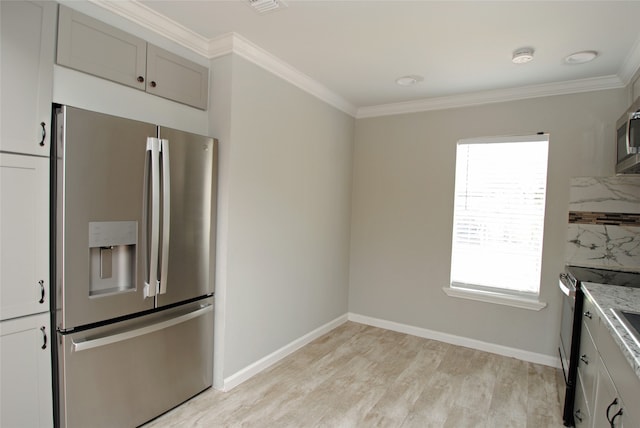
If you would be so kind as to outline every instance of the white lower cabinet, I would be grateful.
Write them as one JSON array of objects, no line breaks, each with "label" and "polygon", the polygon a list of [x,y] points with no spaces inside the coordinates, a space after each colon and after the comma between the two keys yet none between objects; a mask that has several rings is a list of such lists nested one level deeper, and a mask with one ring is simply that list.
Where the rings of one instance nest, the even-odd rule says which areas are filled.
[{"label": "white lower cabinet", "polygon": [[584,388],[582,383],[582,379],[578,377],[576,389],[576,394],[574,408],[574,419],[576,428],[586,428],[591,426],[590,410],[587,405],[587,401],[585,398]]},{"label": "white lower cabinet", "polygon": [[611,427],[619,428],[624,426],[625,412],[625,408],[623,403],[613,381],[610,376],[602,360],[598,366],[598,380],[596,394],[594,404],[594,427]]},{"label": "white lower cabinet", "polygon": [[640,410],[638,406],[640,394],[640,380],[625,357],[619,345],[614,340],[612,335],[602,326],[597,345],[601,359],[598,369],[597,384],[595,400],[595,422],[594,427],[619,427],[636,428],[640,427]]},{"label": "white lower cabinet", "polygon": [[0,153],[0,321],[49,311],[49,158]]},{"label": "white lower cabinet", "polygon": [[579,379],[575,402],[575,427],[594,428],[640,428],[640,410],[637,405],[640,394],[640,380],[623,354],[619,344],[614,339],[612,333],[607,326],[609,322],[601,311],[595,307],[589,298],[585,303],[585,313],[589,313],[589,325],[583,324],[583,333],[580,349],[581,356],[578,368]]},{"label": "white lower cabinet", "polygon": [[0,426],[5,427],[48,427],[53,426],[51,370],[51,341],[49,313],[37,314],[0,322]]}]

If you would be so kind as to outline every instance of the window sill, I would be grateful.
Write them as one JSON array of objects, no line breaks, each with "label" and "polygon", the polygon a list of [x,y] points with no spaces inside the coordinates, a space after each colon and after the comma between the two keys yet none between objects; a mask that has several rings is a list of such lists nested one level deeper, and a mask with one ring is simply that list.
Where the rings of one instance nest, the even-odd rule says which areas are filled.
[{"label": "window sill", "polygon": [[509,306],[525,309],[539,311],[547,306],[548,303],[535,300],[509,295],[492,292],[468,289],[447,287],[443,287],[443,291],[449,296],[452,297],[461,298]]}]

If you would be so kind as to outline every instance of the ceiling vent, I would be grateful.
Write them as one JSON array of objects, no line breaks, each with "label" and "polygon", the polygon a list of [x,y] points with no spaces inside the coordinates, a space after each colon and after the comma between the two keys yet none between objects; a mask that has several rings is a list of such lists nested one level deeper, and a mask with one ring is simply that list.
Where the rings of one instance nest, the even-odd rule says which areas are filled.
[{"label": "ceiling vent", "polygon": [[269,13],[278,10],[280,10],[287,7],[286,3],[280,0],[249,0],[249,5],[259,13],[264,14]]}]

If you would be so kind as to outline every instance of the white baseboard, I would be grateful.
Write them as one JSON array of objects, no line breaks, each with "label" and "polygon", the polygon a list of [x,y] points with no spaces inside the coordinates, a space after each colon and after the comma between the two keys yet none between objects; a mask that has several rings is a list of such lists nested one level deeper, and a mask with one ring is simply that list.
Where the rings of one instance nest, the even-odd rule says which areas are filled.
[{"label": "white baseboard", "polygon": [[418,327],[370,317],[352,313],[348,313],[348,320],[359,323],[394,331],[465,347],[514,358],[525,361],[557,368],[561,367],[559,357],[551,356],[481,341],[464,337],[439,332]]},{"label": "white baseboard", "polygon": [[229,391],[302,347],[344,323],[350,321],[433,340],[515,358],[525,361],[557,368],[561,367],[559,358],[551,356],[467,338],[385,320],[352,313],[348,313],[337,318],[301,337],[228,377],[224,379],[223,391]]},{"label": "white baseboard", "polygon": [[332,330],[342,324],[348,321],[348,315],[344,314],[307,334],[299,338],[279,349],[228,377],[224,379],[223,391],[228,391],[264,370],[302,347]]}]

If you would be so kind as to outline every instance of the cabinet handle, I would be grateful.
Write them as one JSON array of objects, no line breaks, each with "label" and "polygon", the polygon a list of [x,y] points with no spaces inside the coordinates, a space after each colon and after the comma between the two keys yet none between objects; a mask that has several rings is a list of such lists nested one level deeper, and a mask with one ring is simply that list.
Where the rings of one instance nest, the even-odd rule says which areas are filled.
[{"label": "cabinet handle", "polygon": [[151,87],[155,88],[157,85],[155,81],[151,81],[150,86],[151,84]]},{"label": "cabinet handle", "polygon": [[587,366],[589,363],[588,356],[585,354],[583,354],[580,358],[581,361],[584,362]]},{"label": "cabinet handle", "polygon": [[575,411],[574,414],[575,419],[577,419],[581,424],[583,421],[583,419],[581,415],[581,410],[579,409]]},{"label": "cabinet handle", "polygon": [[590,311],[586,311],[585,313],[584,311],[584,316],[587,318],[592,319],[592,315]]},{"label": "cabinet handle", "polygon": [[47,338],[46,329],[43,325],[40,329],[42,333],[43,337],[43,344],[41,347],[43,350],[47,348]]},{"label": "cabinet handle", "polygon": [[44,146],[45,145],[46,133],[46,126],[45,122],[41,122],[40,125],[42,129],[42,137],[40,142],[39,143],[40,146]]},{"label": "cabinet handle", "polygon": [[45,301],[45,291],[44,282],[43,280],[39,280],[39,282],[38,282],[40,286],[41,297],[39,301],[40,304],[43,304]]},{"label": "cabinet handle", "polygon": [[[619,399],[615,398],[614,399],[608,406],[606,410],[606,417],[609,423],[613,426],[612,418],[609,415],[609,413],[611,409],[613,406],[618,404],[618,400]],[[617,416],[617,414],[613,417]]]},{"label": "cabinet handle", "polygon": [[623,410],[621,407],[618,412],[614,415],[610,421],[610,424],[611,428],[615,428],[615,421],[617,417],[622,415],[623,414]]},{"label": "cabinet handle", "polygon": [[145,79],[144,78],[143,76],[138,76],[137,79],[138,82],[143,83]]}]

